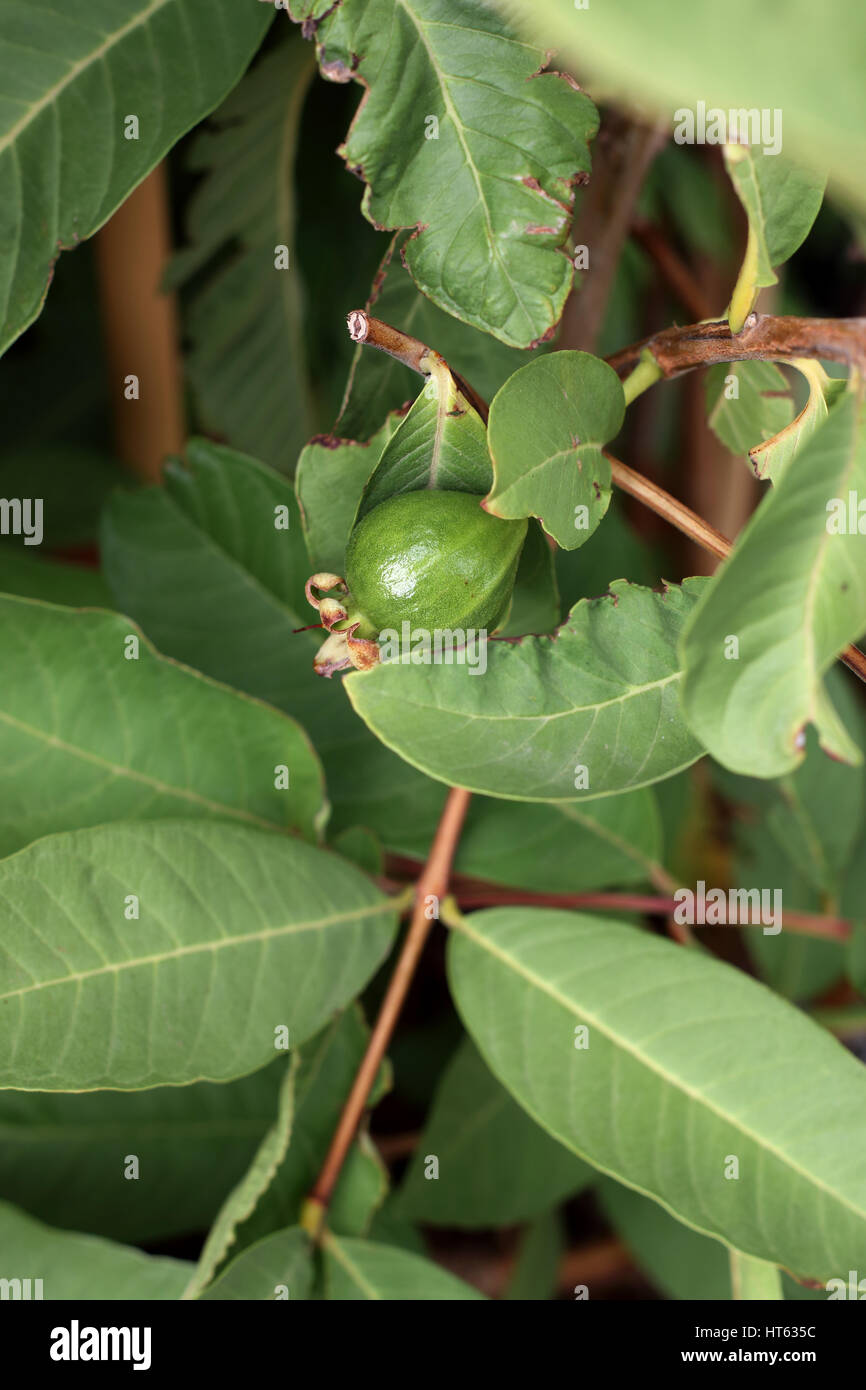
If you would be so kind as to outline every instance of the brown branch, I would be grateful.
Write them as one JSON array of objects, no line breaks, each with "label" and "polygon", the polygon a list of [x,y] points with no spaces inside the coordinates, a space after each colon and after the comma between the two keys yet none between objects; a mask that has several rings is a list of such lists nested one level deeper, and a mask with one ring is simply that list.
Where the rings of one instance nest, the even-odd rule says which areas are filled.
[{"label": "brown branch", "polygon": [[563,314],[558,342],[560,347],[592,351],[604,320],[612,287],[635,208],[648,170],[670,135],[667,126],[648,127],[619,112],[611,112],[605,119],[593,150],[593,172],[574,223],[572,235],[574,246],[587,246],[590,272],[582,277],[569,297]]},{"label": "brown branch", "polygon": [[724,559],[730,552],[732,546],[729,540],[690,509],[643,475],[633,470],[604,450],[611,467],[612,481],[623,491],[635,498],[710,553]]},{"label": "brown branch", "polygon": [[439,900],[447,890],[451,866],[471,794],[462,788],[452,788],[448,796],[425,867],[417,882],[411,922],[364,1055],[320,1173],[309,1195],[305,1225],[320,1230],[338,1178],[364,1111],[367,1100],[397,1022],[435,917],[427,914],[427,897],[434,896]]},{"label": "brown branch", "polygon": [[[547,907],[571,910],[605,910],[635,912],[671,916],[678,905],[672,896],[650,895],[611,892],[562,894],[539,893],[492,886],[488,888],[464,891],[455,889],[459,907],[474,910],[502,905]],[[850,936],[852,928],[849,920],[830,916],[784,910],[782,927],[796,933],[828,940],[846,941]],[[757,923],[716,923],[704,925],[735,926],[761,925]]]},{"label": "brown branch", "polygon": [[706,319],[711,317],[713,310],[705,291],[699,280],[692,270],[673,248],[661,228],[645,219],[637,218],[632,222],[631,233],[633,237],[652,260],[665,283],[682,305],[697,319]]},{"label": "brown branch", "polygon": [[[118,456],[146,481],[159,482],[164,457],[182,451],[185,435],[180,341],[175,297],[162,291],[161,284],[171,250],[167,175],[164,161],[136,188],[96,236],[96,264]],[[128,376],[138,377],[139,399],[127,399],[123,384]]]},{"label": "brown branch", "polygon": [[[732,543],[700,517],[660,487],[604,451],[611,465],[613,481],[624,491],[635,497],[703,548],[720,558],[725,558],[732,550]],[[866,683],[866,654],[851,643],[839,654],[838,658],[862,680]]]},{"label": "brown branch", "polygon": [[625,348],[604,359],[623,377],[636,366],[645,350],[650,352],[665,378],[672,378],[691,370],[720,363],[755,359],[778,360],[807,357],[837,361],[863,369],[866,365],[866,317],[837,319],[763,315],[751,313],[740,335],[732,335],[726,319],[667,328]]}]

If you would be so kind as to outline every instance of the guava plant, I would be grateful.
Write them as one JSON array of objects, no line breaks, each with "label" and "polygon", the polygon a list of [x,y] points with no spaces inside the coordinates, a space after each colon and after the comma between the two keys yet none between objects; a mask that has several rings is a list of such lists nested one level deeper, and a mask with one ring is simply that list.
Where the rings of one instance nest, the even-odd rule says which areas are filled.
[{"label": "guava plant", "polygon": [[866,220],[862,14],[844,13],[845,41],[824,61],[828,7],[716,5],[456,0],[0,0],[0,305],[5,434],[0,453],[0,1279],[42,1278],[44,1298],[333,1299],[611,1298],[845,1298],[866,1272],[866,1024],[864,722],[866,579]]}]

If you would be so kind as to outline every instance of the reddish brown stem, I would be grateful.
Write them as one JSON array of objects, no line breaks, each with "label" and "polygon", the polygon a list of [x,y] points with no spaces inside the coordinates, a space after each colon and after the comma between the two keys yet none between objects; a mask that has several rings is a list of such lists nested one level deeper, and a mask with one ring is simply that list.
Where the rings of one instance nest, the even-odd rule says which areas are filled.
[{"label": "reddish brown stem", "polygon": [[454,787],[449,793],[427,861],[415,887],[415,899],[411,922],[364,1055],[323,1165],[309,1198],[309,1203],[319,1208],[319,1225],[323,1220],[341,1170],[364,1111],[369,1095],[397,1022],[435,917],[428,914],[429,898],[441,899],[447,889],[451,866],[470,799],[470,792]]},{"label": "reddish brown stem", "polygon": [[[461,909],[475,909],[504,905],[521,905],[579,910],[611,910],[671,916],[677,905],[674,898],[668,896],[616,893],[548,894],[492,887],[475,890],[458,890],[456,895]],[[784,910],[783,927],[792,932],[826,939],[844,941],[851,935],[851,924],[846,919]],[[750,925],[742,923],[729,925]]]}]

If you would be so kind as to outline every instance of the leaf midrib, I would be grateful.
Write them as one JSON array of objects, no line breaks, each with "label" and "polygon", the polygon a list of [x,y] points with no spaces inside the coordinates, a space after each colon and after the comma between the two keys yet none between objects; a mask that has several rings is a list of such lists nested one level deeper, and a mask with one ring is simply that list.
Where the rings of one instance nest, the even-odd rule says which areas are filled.
[{"label": "leaf midrib", "polygon": [[209,941],[195,943],[143,957],[137,957],[119,962],[111,962],[88,970],[75,972],[50,980],[40,980],[30,985],[0,993],[0,1002],[58,986],[76,984],[102,976],[153,965],[159,966],[170,960],[256,943],[309,931],[320,930],[340,923],[360,921],[365,918],[393,912],[393,905],[387,898],[377,903],[311,920],[265,928],[238,936],[229,936]]},{"label": "leaf midrib", "polygon": [[36,101],[30,104],[25,112],[0,141],[0,154],[10,147],[27,128],[43,111],[53,104],[65,89],[92,66],[104,60],[108,52],[137,28],[146,23],[159,11],[175,0],[151,0],[150,4],[131,20],[105,37],[104,42],[73,64],[64,75]]},{"label": "leaf midrib", "polygon": [[0,709],[0,721],[28,735],[52,748],[104,769],[116,776],[123,777],[146,786],[162,794],[166,794],[233,818],[270,830],[286,830],[289,826],[259,816],[252,812],[207,798],[191,789],[185,789],[150,776],[133,768],[112,762],[96,753],[81,748],[14,717]]}]

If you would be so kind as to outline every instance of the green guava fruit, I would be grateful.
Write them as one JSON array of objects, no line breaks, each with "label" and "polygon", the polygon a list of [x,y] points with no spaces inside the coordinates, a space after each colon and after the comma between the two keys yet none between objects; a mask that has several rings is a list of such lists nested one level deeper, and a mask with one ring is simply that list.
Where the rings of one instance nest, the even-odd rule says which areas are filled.
[{"label": "green guava fruit", "polygon": [[527,529],[527,519],[501,520],[484,511],[477,496],[464,492],[425,489],[399,494],[374,507],[352,530],[346,554],[346,579],[353,618],[360,621],[358,636],[372,638],[388,628],[400,631],[404,621],[429,631],[460,628],[495,630],[508,612],[520,554]]}]

